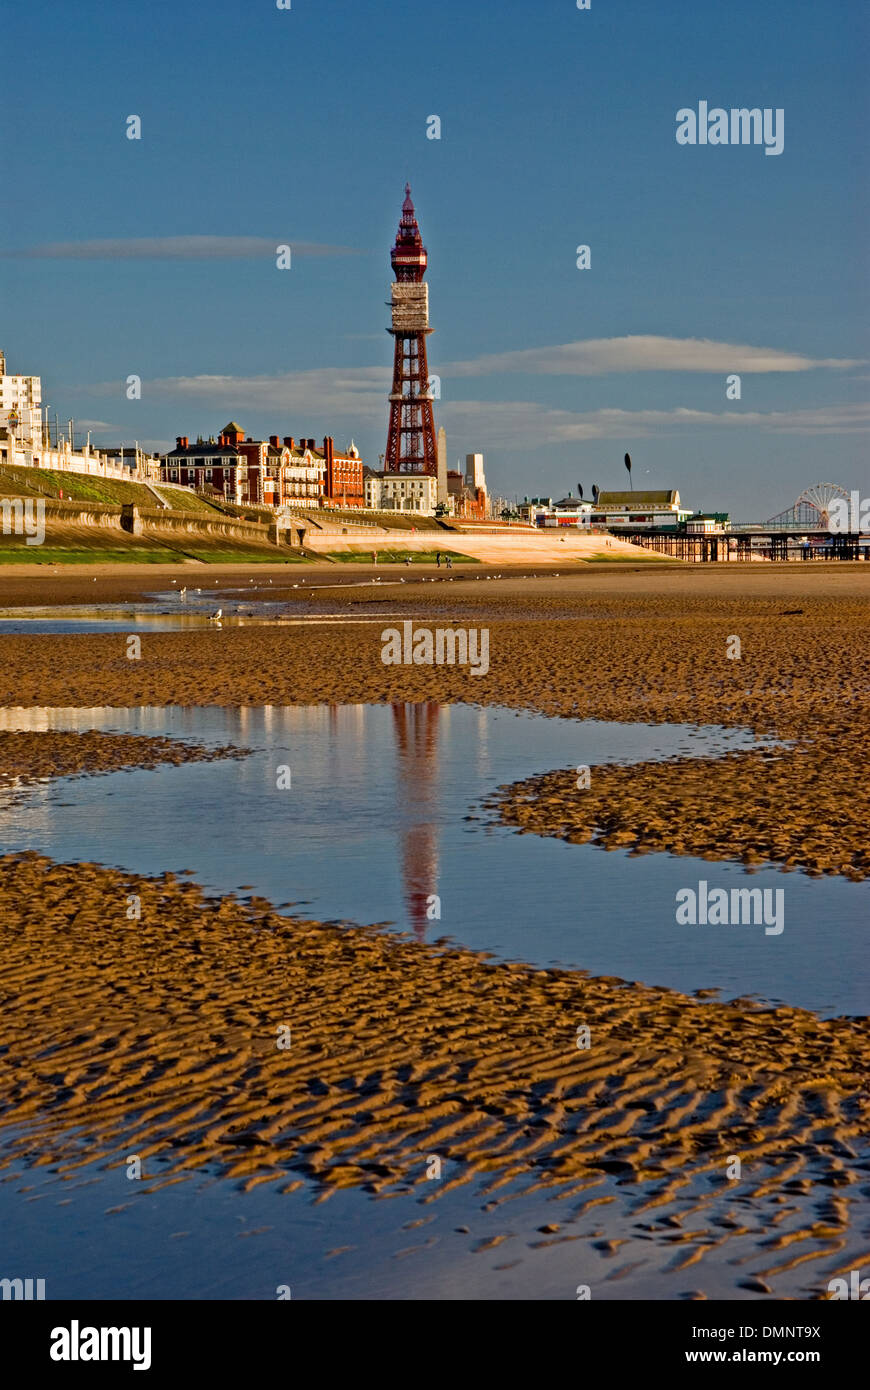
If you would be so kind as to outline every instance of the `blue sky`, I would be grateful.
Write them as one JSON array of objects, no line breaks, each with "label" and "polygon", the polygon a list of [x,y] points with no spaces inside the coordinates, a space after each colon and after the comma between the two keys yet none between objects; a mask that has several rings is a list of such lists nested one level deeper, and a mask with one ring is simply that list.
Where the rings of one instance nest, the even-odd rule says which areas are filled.
[{"label": "blue sky", "polygon": [[[265,0],[29,3],[4,13],[3,221],[0,236],[0,342],[12,371],[42,374],[45,401],[99,442],[138,441],[163,448],[178,434],[216,433],[232,416],[249,432],[354,438],[373,467],[385,445],[392,340],[387,336],[388,259],[408,178],[430,258],[430,369],[442,378],[435,422],[447,428],[449,457],[484,451],[490,489],[507,495],[562,494],[576,483],[623,486],[623,452],[632,452],[635,486],[678,486],[687,505],[728,509],[738,520],[770,516],[819,479],[870,492],[867,463],[868,297],[867,6],[847,0],[828,6],[803,0],[593,0],[587,12],[570,0],[358,4],[358,0],[294,0],[288,12]],[[784,109],[784,152],[769,157],[762,146],[678,146],[675,113],[698,105]],[[276,270],[274,247],[293,247],[292,270]],[[726,375],[741,373],[741,400],[726,400]],[[126,400],[125,379],[142,376],[142,400]],[[142,117],[142,140],[125,138],[127,115]],[[591,246],[591,269],[576,269],[577,245]],[[429,115],[441,116],[441,140],[426,139]]]}]

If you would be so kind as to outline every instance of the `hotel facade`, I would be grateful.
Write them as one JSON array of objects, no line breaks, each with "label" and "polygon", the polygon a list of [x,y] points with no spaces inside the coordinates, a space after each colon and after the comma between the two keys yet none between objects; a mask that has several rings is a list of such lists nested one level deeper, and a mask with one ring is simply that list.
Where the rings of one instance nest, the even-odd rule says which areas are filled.
[{"label": "hotel facade", "polygon": [[216,437],[191,443],[189,436],[178,436],[175,448],[161,457],[161,478],[239,504],[268,507],[319,505],[353,508],[365,507],[362,460],[353,442],[346,452],[336,450],[333,437],[325,436],[319,448],[313,438],[271,435],[267,440],[249,440],[237,422],[231,421]]}]

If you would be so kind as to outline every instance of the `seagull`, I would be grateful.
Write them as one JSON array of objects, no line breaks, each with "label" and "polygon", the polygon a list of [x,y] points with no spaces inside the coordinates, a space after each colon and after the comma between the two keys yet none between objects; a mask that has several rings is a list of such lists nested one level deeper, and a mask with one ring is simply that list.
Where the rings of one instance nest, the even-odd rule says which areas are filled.
[{"label": "seagull", "polygon": [[222,615],[222,608],[219,608],[215,614],[211,615],[209,620],[217,622],[221,619]]},{"label": "seagull", "polygon": [[180,597],[185,598],[186,596],[187,590],[186,586],[179,591]]}]

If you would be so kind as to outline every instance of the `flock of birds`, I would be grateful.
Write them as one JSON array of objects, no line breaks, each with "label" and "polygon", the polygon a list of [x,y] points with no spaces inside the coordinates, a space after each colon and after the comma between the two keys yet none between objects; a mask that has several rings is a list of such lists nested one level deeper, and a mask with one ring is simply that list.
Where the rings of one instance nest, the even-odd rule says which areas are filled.
[{"label": "flock of birds", "polygon": [[[218,607],[215,612],[207,616],[207,621],[214,624],[218,627],[222,626],[222,619],[224,615],[224,611],[222,607]],[[182,586],[177,592],[179,599],[186,600],[188,592],[187,586]],[[245,614],[240,606],[236,611],[245,616],[253,616],[252,612]],[[196,594],[202,594],[202,587],[197,587],[193,592]],[[172,585],[177,585],[177,580],[173,578],[171,581]],[[248,585],[253,585],[255,581],[251,578]],[[271,586],[274,582],[271,578],[267,581]],[[296,583],[293,588],[299,587]],[[217,587],[217,580],[214,585]]]},{"label": "flock of birds", "polygon": [[[422,576],[412,582],[432,583],[453,582],[456,576],[442,577],[430,577]],[[216,611],[208,616],[207,620],[218,627],[222,627],[223,608],[219,607]],[[484,580],[500,580],[504,575],[499,574],[463,576],[465,578],[472,578],[477,581]],[[183,586],[176,591],[180,600],[186,600],[188,592],[187,586]],[[369,582],[375,584],[380,584],[384,581],[382,576],[378,576]],[[293,590],[305,585],[305,579],[292,585]],[[237,611],[244,616],[254,616],[250,613],[245,614],[242,609],[238,607]],[[202,588],[198,587],[193,592],[197,594],[202,594]],[[398,582],[406,583],[405,577],[399,577]],[[249,585],[254,585],[255,579],[249,579]],[[176,586],[177,580],[172,578],[171,583]],[[269,585],[273,584],[271,577],[268,581]],[[560,574],[556,573],[553,577],[558,578]],[[525,576],[532,579],[538,576]]]}]

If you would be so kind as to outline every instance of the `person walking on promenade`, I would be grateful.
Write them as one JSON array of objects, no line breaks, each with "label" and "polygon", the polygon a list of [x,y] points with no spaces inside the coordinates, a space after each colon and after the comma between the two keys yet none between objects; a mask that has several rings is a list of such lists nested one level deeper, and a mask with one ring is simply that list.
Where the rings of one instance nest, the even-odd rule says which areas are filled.
[{"label": "person walking on promenade", "polygon": [[436,565],[440,570],[441,564],[441,555],[439,550],[436,554]]}]

